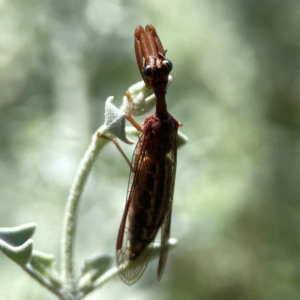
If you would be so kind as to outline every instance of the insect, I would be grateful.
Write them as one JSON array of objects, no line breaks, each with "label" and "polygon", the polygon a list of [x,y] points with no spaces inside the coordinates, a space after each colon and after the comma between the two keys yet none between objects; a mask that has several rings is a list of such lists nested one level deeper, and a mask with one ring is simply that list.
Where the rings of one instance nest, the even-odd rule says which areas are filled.
[{"label": "insect", "polygon": [[120,277],[124,283],[130,285],[136,282],[142,275],[151,256],[151,248],[157,233],[161,228],[161,246],[158,267],[158,281],[162,277],[168,254],[168,242],[170,235],[171,217],[176,168],[177,150],[177,132],[182,123],[177,121],[168,113],[165,96],[169,73],[172,69],[172,63],[165,57],[166,53],[156,32],[155,28],[148,24],[145,28],[138,26],[135,31],[135,52],[139,70],[147,87],[153,91],[157,99],[156,112],[146,118],[141,127],[136,123],[129,114],[127,118],[141,133],[133,155],[126,203],[118,234],[116,246],[116,252],[118,271]]}]

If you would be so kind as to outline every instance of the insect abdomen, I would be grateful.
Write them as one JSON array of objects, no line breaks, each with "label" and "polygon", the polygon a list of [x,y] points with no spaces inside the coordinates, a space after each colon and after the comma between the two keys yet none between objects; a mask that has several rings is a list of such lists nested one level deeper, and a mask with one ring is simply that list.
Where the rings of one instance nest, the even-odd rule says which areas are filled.
[{"label": "insect abdomen", "polygon": [[129,224],[128,236],[130,245],[129,250],[129,258],[132,260],[136,259],[143,250],[154,240],[158,230],[160,227],[162,222],[161,205],[164,187],[163,173],[162,166],[153,158],[145,156],[141,164],[141,169],[138,176],[136,186],[130,196],[132,199],[128,214],[129,220]]}]

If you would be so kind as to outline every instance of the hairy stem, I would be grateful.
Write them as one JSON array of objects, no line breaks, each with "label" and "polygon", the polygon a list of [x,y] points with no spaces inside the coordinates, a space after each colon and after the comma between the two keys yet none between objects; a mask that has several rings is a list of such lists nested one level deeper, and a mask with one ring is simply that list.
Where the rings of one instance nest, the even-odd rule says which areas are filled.
[{"label": "hairy stem", "polygon": [[[80,199],[87,179],[90,172],[99,152],[108,141],[97,137],[97,132],[93,136],[90,144],[80,164],[75,178],[72,185],[67,202],[62,235],[62,278],[65,287],[64,294],[64,299],[73,299],[77,292],[74,270],[74,264],[73,260],[74,256],[74,246],[76,231],[77,220],[79,209]],[[99,132],[103,131],[100,126]]]},{"label": "hairy stem", "polygon": [[62,298],[63,296],[61,290],[60,290],[56,287],[55,287],[48,281],[35,270],[32,268],[30,264],[28,264],[23,267],[23,268],[30,276],[36,280],[43,286],[53,293],[59,297],[59,299],[64,299]]}]

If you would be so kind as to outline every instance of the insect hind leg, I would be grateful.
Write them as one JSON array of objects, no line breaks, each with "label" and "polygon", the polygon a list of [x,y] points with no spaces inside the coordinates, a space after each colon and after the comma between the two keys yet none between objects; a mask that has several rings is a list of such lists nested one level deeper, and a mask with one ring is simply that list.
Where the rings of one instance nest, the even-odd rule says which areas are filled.
[{"label": "insect hind leg", "polygon": [[127,156],[126,155],[117,141],[118,140],[105,136],[107,135],[102,134],[98,132],[97,135],[98,138],[102,138],[110,141],[113,142],[121,154],[124,158],[127,163],[132,170],[132,168],[131,163]]}]

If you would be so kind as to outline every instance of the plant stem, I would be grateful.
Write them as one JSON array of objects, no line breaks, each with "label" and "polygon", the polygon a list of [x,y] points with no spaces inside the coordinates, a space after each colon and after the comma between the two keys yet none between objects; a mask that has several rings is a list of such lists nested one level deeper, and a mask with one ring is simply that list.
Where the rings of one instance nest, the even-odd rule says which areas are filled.
[{"label": "plant stem", "polygon": [[104,131],[101,126],[98,131],[93,135],[92,140],[80,164],[75,178],[72,185],[67,202],[62,235],[62,279],[64,283],[65,290],[64,291],[64,299],[72,299],[76,296],[77,292],[74,270],[74,247],[76,231],[77,220],[79,209],[80,198],[82,194],[86,181],[90,172],[99,152],[108,141],[97,137],[97,132]]},{"label": "plant stem", "polygon": [[35,270],[32,268],[30,264],[28,264],[23,267],[23,268],[30,276],[36,280],[43,286],[53,293],[59,297],[59,299],[63,299],[62,292],[56,287],[55,287]]}]

